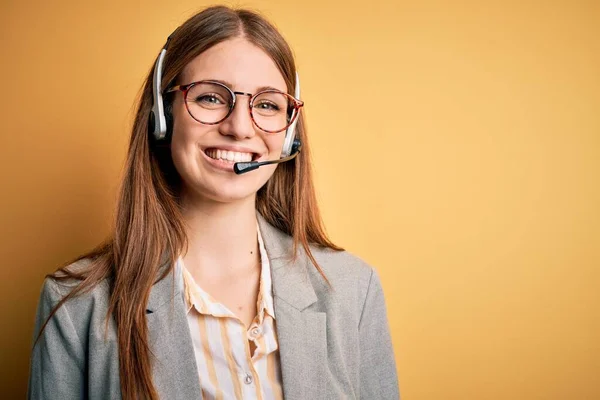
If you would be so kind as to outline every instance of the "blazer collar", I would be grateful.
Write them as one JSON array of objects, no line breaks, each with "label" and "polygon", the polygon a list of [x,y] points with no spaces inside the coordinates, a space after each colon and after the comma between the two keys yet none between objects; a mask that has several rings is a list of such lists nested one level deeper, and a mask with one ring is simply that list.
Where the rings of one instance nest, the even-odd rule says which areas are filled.
[{"label": "blazer collar", "polygon": [[266,220],[261,214],[257,212],[257,219],[262,233],[264,244],[271,263],[271,270],[273,282],[273,294],[300,311],[303,310],[317,301],[317,297],[308,275],[309,260],[305,255],[303,249],[299,248],[297,258],[294,260],[292,255],[293,241],[291,237],[279,230],[269,223]]},{"label": "blazer collar", "polygon": [[[165,278],[155,283],[151,289],[146,309],[146,314],[150,314],[160,308],[168,302],[178,296],[182,296],[183,290],[183,277],[179,262],[175,262],[172,267],[173,269],[172,273],[168,273]],[[164,256],[159,270],[158,277],[159,277],[164,273],[166,269],[171,268],[171,260]]]}]

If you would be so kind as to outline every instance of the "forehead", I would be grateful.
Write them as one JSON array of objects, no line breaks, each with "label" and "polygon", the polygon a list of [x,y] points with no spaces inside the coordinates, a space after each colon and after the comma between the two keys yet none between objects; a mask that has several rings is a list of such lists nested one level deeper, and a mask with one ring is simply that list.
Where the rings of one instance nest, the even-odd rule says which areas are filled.
[{"label": "forehead", "polygon": [[259,88],[269,86],[287,92],[287,87],[283,76],[278,69],[275,63],[267,53],[243,38],[235,38],[220,43],[203,52],[186,65],[181,75],[180,84],[186,84],[194,81],[205,80],[219,80],[231,83],[233,90],[253,93]]}]

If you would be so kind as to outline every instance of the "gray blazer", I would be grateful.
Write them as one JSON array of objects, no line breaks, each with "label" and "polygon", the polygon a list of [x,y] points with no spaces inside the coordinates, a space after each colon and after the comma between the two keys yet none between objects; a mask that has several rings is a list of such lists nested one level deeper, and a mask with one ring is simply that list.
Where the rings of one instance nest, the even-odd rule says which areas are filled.
[{"label": "gray blazer", "polygon": [[[378,275],[369,265],[349,253],[313,248],[313,254],[333,286],[331,291],[302,251],[295,262],[289,262],[289,254],[292,247],[292,238],[270,225],[257,213],[261,231],[271,264],[276,326],[279,343],[284,395],[287,400],[340,399],[399,399],[398,381],[382,289]],[[88,399],[120,399],[117,337],[114,322],[110,319],[108,332],[105,336],[105,319],[108,303],[108,283],[103,282],[90,292],[66,302],[49,322],[40,340],[32,351],[28,391],[28,398],[49,400]],[[161,399],[172,400],[201,399],[201,393],[191,336],[188,328],[181,286],[167,277],[153,286],[147,306],[147,320],[151,350],[156,357],[153,367],[153,380]],[[38,305],[35,329],[35,336],[51,309],[70,288],[46,278]]]}]

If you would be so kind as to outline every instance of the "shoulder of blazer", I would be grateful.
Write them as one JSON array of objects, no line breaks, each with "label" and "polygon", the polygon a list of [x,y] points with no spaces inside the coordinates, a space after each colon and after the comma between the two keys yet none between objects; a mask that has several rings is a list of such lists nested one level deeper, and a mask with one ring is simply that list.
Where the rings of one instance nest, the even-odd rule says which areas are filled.
[{"label": "shoulder of blazer", "polygon": [[[370,265],[360,258],[353,254],[347,251],[338,251],[328,248],[319,246],[315,244],[309,245],[312,254],[320,268],[322,269],[327,277],[332,283],[339,280],[344,281],[348,279],[359,280],[368,283],[371,277],[373,269]],[[257,212],[257,216],[264,242],[271,261],[284,257],[290,258],[293,245],[293,238],[288,234],[271,225],[261,214]],[[312,264],[303,248],[299,245],[297,258],[301,259],[300,263],[306,266],[311,275],[315,273],[320,276],[317,269]]]},{"label": "shoulder of blazer", "polygon": [[373,267],[365,261],[359,257],[346,250],[338,251],[311,245],[310,248],[315,259],[324,272],[328,279],[335,281],[351,279],[365,281],[367,285],[373,271]]},{"label": "shoulder of blazer", "polygon": [[321,301],[329,305],[328,307],[348,316],[353,315],[351,319],[358,323],[362,314],[369,289],[373,283],[373,279],[378,279],[375,269],[361,258],[347,251],[338,251],[310,246],[315,259],[329,281],[331,286],[327,285],[315,266],[309,261],[307,262],[308,274],[316,294]]},{"label": "shoulder of blazer", "polygon": [[[84,346],[90,335],[104,336],[104,322],[107,314],[110,294],[109,281],[103,280],[86,292],[73,297],[67,300],[61,307],[65,307],[68,316]],[[44,282],[40,299],[42,309],[51,309],[82,282],[78,280],[72,279],[60,281],[47,277]],[[66,266],[69,270],[77,272],[81,271],[88,267],[91,263],[91,259],[83,259]],[[97,332],[93,330],[96,326],[103,329]],[[58,317],[57,313],[54,317]]]},{"label": "shoulder of blazer", "polygon": [[[55,279],[46,277],[44,285],[44,290],[48,290],[52,289],[61,298],[67,295],[81,283],[81,281],[76,279],[55,280]],[[87,291],[68,300],[69,305],[75,303],[88,301],[92,298],[101,298],[109,296],[109,282],[105,279],[94,286]],[[88,258],[86,258],[73,262],[64,268],[75,273],[79,273],[87,269],[91,265],[92,260]]]},{"label": "shoulder of blazer", "polygon": [[293,240],[291,236],[270,224],[258,212],[257,216],[267,251],[272,264],[273,282],[276,295],[294,303],[296,307],[302,308],[318,300],[318,307],[326,308],[335,313],[339,312],[357,314],[361,314],[369,288],[373,281],[374,276],[377,280],[377,275],[372,267],[362,259],[347,251],[338,251],[312,244],[309,246],[313,256],[329,281],[330,287],[311,261],[303,248],[299,247],[296,261],[279,261],[282,257],[287,260],[291,259],[291,250],[293,246]]}]

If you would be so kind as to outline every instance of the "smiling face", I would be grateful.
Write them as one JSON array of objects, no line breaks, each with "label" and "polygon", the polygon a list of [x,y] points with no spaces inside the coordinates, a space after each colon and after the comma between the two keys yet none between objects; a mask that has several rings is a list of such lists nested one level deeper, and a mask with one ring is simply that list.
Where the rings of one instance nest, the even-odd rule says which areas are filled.
[{"label": "smiling face", "polygon": [[[171,143],[171,152],[174,164],[182,179],[183,187],[183,196],[190,196],[221,202],[230,202],[254,197],[258,191],[272,175],[278,165],[268,165],[247,173],[238,175],[233,172],[233,161],[264,160],[274,160],[280,157],[285,136],[285,131],[277,133],[266,133],[258,128],[252,121],[249,109],[250,96],[238,95],[236,105],[227,119],[215,125],[209,125],[198,122],[189,114],[184,103],[183,92],[176,92],[173,104],[173,133]],[[178,83],[183,84],[203,80],[208,80],[224,82],[234,91],[255,94],[267,86],[287,93],[287,88],[284,78],[269,55],[243,38],[235,38],[220,43],[208,49],[192,60],[183,70]]]}]

